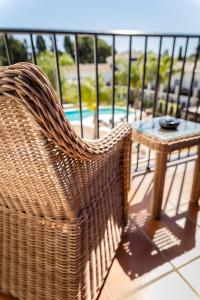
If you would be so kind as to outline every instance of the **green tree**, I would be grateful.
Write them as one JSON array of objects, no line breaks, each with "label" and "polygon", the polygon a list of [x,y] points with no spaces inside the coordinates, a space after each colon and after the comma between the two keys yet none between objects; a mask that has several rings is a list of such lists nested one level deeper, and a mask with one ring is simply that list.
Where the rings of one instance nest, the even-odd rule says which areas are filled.
[{"label": "green tree", "polygon": [[[159,82],[164,84],[165,85],[167,84],[168,80],[169,72],[170,68],[171,58],[168,54],[166,54],[161,57],[159,73]],[[171,72],[174,73],[174,72],[175,71]],[[175,63],[175,60],[174,61]]]},{"label": "green tree", "polygon": [[[55,56],[53,52],[51,51],[45,50],[47,51],[42,52],[37,55],[37,63],[44,71],[45,72],[54,88],[55,90],[57,87],[56,76],[55,69],[56,71],[55,60]],[[67,53],[59,55],[59,59],[61,70],[61,82],[64,82],[65,80],[62,70],[62,67],[73,64],[73,60],[72,59]]]},{"label": "green tree", "polygon": [[106,58],[112,54],[112,47],[105,42],[104,40],[100,39],[98,39],[98,62],[100,63],[104,63],[106,62]]},{"label": "green tree", "polygon": [[43,51],[45,52],[40,52],[37,56],[37,63],[43,70],[46,74],[50,81],[54,89],[56,89],[56,79],[55,66],[55,62],[54,53],[51,51]]},{"label": "green tree", "polygon": [[[94,40],[90,37],[79,37],[78,40],[78,51],[79,55],[80,63],[93,63],[94,61]],[[106,57],[111,55],[112,50],[110,46],[103,40],[102,39],[98,39],[97,43],[98,47],[97,49],[98,61],[100,63],[102,63],[106,62]]]},{"label": "green tree", "polygon": [[93,41],[94,40],[90,37],[79,37],[78,40],[78,49],[79,59],[80,63],[93,63],[94,61]]},{"label": "green tree", "polygon": [[[90,110],[94,112],[93,124],[94,126],[94,133],[93,137],[96,138],[97,136],[97,123],[96,104],[96,95],[95,80],[91,78],[86,78],[81,81],[81,89],[82,101],[88,108]],[[105,86],[104,82],[102,77],[100,75],[99,80],[99,101],[101,104],[110,104],[110,101],[112,92],[111,88]]]},{"label": "green tree", "polygon": [[69,54],[65,53],[59,53],[59,60],[60,66],[66,66],[73,65],[74,63],[73,59],[72,58]]},{"label": "green tree", "polygon": [[46,44],[44,39],[41,35],[37,35],[36,40],[36,45],[38,53],[39,53],[43,52],[47,50]]},{"label": "green tree", "polygon": [[[11,57],[11,61],[12,63],[16,63],[22,61],[27,61],[29,60],[28,57],[27,45],[23,42],[17,39],[11,35],[9,35],[8,38],[8,44],[10,52]],[[0,64],[4,66],[9,64],[7,59],[5,46],[3,38],[1,36],[0,41]]]},{"label": "green tree", "polygon": [[[141,81],[142,75],[142,65],[143,57],[142,55],[139,59],[131,64],[131,68],[130,75],[131,79],[130,86],[133,91],[134,107],[137,109],[139,105],[139,101],[140,91],[142,84],[142,79]],[[128,82],[128,64],[127,60],[121,59],[117,61],[117,65],[120,65],[115,73],[116,84],[120,86],[121,85],[126,86]]]},{"label": "green tree", "polygon": [[151,82],[155,81],[156,77],[157,69],[157,64],[158,58],[154,52],[150,52],[147,54],[146,71],[146,82]]},{"label": "green tree", "polygon": [[[146,73],[146,82],[151,82],[155,81],[156,77],[157,71],[158,58],[156,54],[152,52],[149,52],[147,56]],[[166,52],[161,56],[160,60],[159,73],[158,84],[158,88],[162,82],[163,85],[164,84],[166,84],[168,80],[168,76],[170,67],[171,58]]]},{"label": "green tree", "polygon": [[183,60],[182,53],[182,46],[180,46],[179,51],[178,57],[178,61],[182,61]]},{"label": "green tree", "polygon": [[77,83],[74,81],[69,80],[63,77],[61,77],[62,88],[63,102],[66,103],[72,103],[76,105],[78,103],[77,88]]},{"label": "green tree", "polygon": [[[140,99],[140,92],[142,87],[143,65],[144,59],[144,55],[141,55],[137,60],[131,64],[131,88],[133,89],[134,99],[134,105],[136,109],[138,108]],[[153,52],[148,52],[147,57],[146,64],[145,85],[149,82],[155,82],[156,78],[157,70],[158,56]],[[168,81],[169,70],[170,68],[171,57],[166,53],[162,57],[161,55],[160,63],[158,83],[158,89],[161,83],[165,85]],[[123,59],[123,60],[117,62],[119,66],[120,66],[116,72],[116,84],[121,85],[127,85],[128,75],[128,64],[127,60]],[[173,73],[178,71],[179,70],[174,70]],[[175,64],[175,59],[174,62]]]},{"label": "green tree", "polygon": [[74,50],[74,45],[69,36],[65,36],[64,39],[64,48],[67,53],[74,59],[75,59]]},{"label": "green tree", "polygon": [[167,55],[168,57],[169,55],[169,50],[167,49],[163,52],[163,56]]}]

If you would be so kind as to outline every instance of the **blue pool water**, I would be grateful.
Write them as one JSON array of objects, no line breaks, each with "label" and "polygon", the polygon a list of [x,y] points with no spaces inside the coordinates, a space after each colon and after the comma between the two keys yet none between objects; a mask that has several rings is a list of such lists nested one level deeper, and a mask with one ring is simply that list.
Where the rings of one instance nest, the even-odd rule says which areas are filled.
[{"label": "blue pool water", "polygon": [[[79,110],[75,110],[77,111],[65,111],[65,114],[69,121],[76,121],[80,120],[80,115]],[[112,109],[110,108],[100,108],[99,111],[100,118],[101,116],[102,115],[112,115]],[[84,119],[88,117],[90,117],[94,115],[94,112],[89,110],[90,109],[83,109],[82,112],[82,118]],[[114,112],[116,116],[118,114],[123,114],[125,117],[126,111],[126,110],[122,108],[115,108]]]}]

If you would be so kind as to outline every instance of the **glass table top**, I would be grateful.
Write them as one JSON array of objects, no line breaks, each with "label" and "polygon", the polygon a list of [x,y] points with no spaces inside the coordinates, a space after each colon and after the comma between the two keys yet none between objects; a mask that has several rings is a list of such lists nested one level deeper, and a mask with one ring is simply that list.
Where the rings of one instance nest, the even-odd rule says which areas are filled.
[{"label": "glass table top", "polygon": [[164,142],[172,141],[180,139],[182,139],[195,135],[200,135],[200,124],[189,121],[181,120],[183,119],[177,119],[181,122],[180,123],[176,130],[166,130],[161,128],[159,122],[160,120],[164,118],[165,117],[159,117],[149,120],[137,121],[132,124],[132,128],[138,131],[139,132],[143,133],[159,140],[166,141]]}]

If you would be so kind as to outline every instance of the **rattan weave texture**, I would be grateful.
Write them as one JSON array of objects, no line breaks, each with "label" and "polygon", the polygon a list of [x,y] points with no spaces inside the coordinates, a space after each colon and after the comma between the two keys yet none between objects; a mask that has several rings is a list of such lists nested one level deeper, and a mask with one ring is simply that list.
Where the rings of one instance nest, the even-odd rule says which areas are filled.
[{"label": "rattan weave texture", "polygon": [[59,101],[48,79],[40,68],[29,63],[19,63],[11,66],[0,68],[0,290],[24,300],[63,300],[96,299],[119,243],[127,212],[127,196],[130,184],[131,127],[125,123],[118,126],[105,138],[91,142],[86,142],[76,134],[66,119]]},{"label": "rattan weave texture", "polygon": [[166,152],[168,153],[173,151],[178,150],[200,144],[200,135],[198,134],[192,134],[189,136],[184,138],[180,138],[175,140],[169,141],[162,141],[162,140],[138,131],[133,128],[132,131],[132,137],[133,141],[137,141],[137,143],[142,144],[154,150],[161,152]]}]

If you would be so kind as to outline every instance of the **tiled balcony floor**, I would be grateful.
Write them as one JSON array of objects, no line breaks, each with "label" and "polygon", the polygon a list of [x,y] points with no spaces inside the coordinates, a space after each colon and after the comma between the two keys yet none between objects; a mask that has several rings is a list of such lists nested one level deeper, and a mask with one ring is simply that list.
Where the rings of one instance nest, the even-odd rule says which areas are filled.
[{"label": "tiled balcony floor", "polygon": [[[171,299],[182,300],[187,300],[200,299],[200,206],[189,204],[189,200],[193,175],[194,161],[173,166],[168,168],[167,172],[163,205],[164,212],[160,221],[151,220],[150,209],[150,202],[152,191],[153,172],[133,178],[133,196],[130,201],[129,222],[127,229],[101,293],[99,300],[167,300]],[[11,300],[14,298],[5,296],[0,294],[0,300]]]},{"label": "tiled balcony floor", "polygon": [[163,205],[164,212],[160,221],[152,220],[150,214],[150,202],[152,191],[153,172],[133,178],[133,197],[130,202],[129,224],[110,271],[99,299],[100,300],[167,300],[171,299],[186,300],[200,299],[200,206],[189,204],[189,200],[193,175],[194,162],[189,162],[168,168],[167,172]]}]

